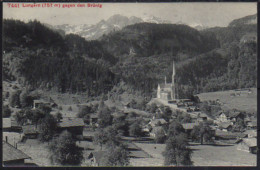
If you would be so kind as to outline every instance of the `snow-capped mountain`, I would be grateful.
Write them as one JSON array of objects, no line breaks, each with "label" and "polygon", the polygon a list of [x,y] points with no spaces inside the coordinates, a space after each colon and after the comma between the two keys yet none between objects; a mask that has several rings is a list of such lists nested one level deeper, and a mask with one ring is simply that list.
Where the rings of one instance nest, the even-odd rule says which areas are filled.
[{"label": "snow-capped mountain", "polygon": [[94,40],[100,38],[102,35],[110,33],[110,32],[119,30],[128,25],[132,25],[132,24],[144,22],[155,23],[159,24],[160,23],[170,23],[169,21],[163,20],[157,17],[151,16],[144,16],[143,18],[139,18],[134,16],[128,17],[117,14],[112,16],[106,20],[101,20],[101,21],[94,25],[80,24],[82,25],[72,25],[66,24],[54,26],[54,28],[64,30],[66,34],[70,34],[71,33],[79,35],[83,37],[88,40]]}]

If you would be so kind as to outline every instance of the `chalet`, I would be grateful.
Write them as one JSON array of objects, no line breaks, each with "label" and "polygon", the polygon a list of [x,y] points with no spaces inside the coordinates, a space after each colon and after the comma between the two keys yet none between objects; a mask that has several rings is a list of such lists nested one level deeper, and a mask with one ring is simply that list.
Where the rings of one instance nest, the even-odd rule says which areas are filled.
[{"label": "chalet", "polygon": [[228,114],[226,112],[220,111],[218,114],[218,120],[221,122],[228,122]]},{"label": "chalet", "polygon": [[248,129],[257,129],[257,120],[254,120],[247,122],[247,126],[246,124],[247,128]]},{"label": "chalet", "polygon": [[242,133],[238,132],[234,133],[226,131],[218,130],[218,128],[215,132],[215,140],[229,140],[229,143],[234,143],[239,139],[241,139],[247,137],[247,134]]},{"label": "chalet", "polygon": [[232,124],[228,122],[222,122],[218,125],[219,129],[221,129],[223,131],[231,131],[232,129]]},{"label": "chalet", "polygon": [[23,126],[22,127],[23,135],[27,138],[32,139],[36,139],[41,131],[40,126],[32,125],[25,125]]},{"label": "chalet", "polygon": [[24,166],[25,164],[25,159],[30,159],[30,157],[26,154],[24,153],[20,150],[16,148],[10,144],[4,141],[2,142],[3,152],[3,166],[7,167],[10,166],[17,167]]},{"label": "chalet", "polygon": [[255,137],[256,139],[257,135],[257,131],[255,130],[247,130],[243,133],[248,135],[248,138],[252,138]]},{"label": "chalet", "polygon": [[152,119],[149,123],[152,127],[160,126],[163,125],[167,123],[165,120],[166,119],[161,118],[157,119],[156,118]]},{"label": "chalet", "polygon": [[245,151],[248,152],[255,154],[256,154],[257,150],[257,139],[255,138],[244,138],[240,140],[236,143],[238,143],[237,148],[239,150]]},{"label": "chalet", "polygon": [[233,111],[229,113],[229,117],[228,115],[230,121],[235,122],[239,119],[245,120],[244,119],[244,114],[240,112],[236,111]]},{"label": "chalet", "polygon": [[98,151],[96,152],[91,152],[88,157],[88,159],[90,159],[92,167],[93,166],[100,166],[101,164],[101,160],[103,156],[106,152],[104,151]]},{"label": "chalet", "polygon": [[4,118],[2,119],[3,123],[3,131],[6,132],[12,131],[11,130],[11,118]]},{"label": "chalet", "polygon": [[83,134],[84,122],[82,118],[76,118],[68,117],[64,117],[61,122],[60,122],[57,124],[59,131],[67,130],[69,132],[75,135],[80,135],[82,136]]}]

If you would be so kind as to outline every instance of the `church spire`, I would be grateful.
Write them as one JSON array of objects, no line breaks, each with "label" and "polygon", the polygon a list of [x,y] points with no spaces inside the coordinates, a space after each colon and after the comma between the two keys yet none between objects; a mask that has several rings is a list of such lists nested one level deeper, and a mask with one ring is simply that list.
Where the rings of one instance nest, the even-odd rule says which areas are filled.
[{"label": "church spire", "polygon": [[173,68],[172,79],[172,83],[174,86],[174,80],[176,71],[175,73],[175,62],[173,60]]}]

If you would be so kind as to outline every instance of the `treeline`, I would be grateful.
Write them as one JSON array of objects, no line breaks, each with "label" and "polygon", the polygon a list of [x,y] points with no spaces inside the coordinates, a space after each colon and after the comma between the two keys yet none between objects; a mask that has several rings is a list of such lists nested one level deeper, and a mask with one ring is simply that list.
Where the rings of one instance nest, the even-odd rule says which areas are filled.
[{"label": "treeline", "polygon": [[90,95],[94,95],[95,96],[108,91],[117,81],[117,79],[113,73],[109,70],[109,66],[115,62],[115,58],[104,50],[99,42],[95,41],[88,42],[79,36],[73,35],[62,36],[57,32],[46,27],[37,21],[32,21],[25,23],[15,20],[4,20],[4,38],[4,50],[6,54],[3,57],[4,75],[4,79],[17,79],[21,82],[33,88],[37,88],[40,87],[50,89],[55,88],[61,92],[71,92],[73,93],[85,91]]},{"label": "treeline", "polygon": [[106,49],[110,52],[116,56],[128,55],[130,53],[130,49],[132,49],[138,57],[148,57],[152,55],[166,54],[166,53],[170,54],[174,56],[181,52],[185,52],[193,55],[198,54],[209,51],[219,46],[218,42],[214,36],[214,35],[210,33],[206,34],[201,34],[196,30],[190,27],[185,25],[165,24],[141,23],[127,26],[119,31],[113,32],[107,35],[102,37],[102,41]]}]

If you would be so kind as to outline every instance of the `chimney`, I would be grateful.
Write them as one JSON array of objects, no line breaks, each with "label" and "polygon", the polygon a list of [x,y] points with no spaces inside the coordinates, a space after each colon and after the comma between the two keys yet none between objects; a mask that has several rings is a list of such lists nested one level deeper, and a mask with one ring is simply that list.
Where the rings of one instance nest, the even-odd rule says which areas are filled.
[{"label": "chimney", "polygon": [[8,143],[8,136],[6,136],[6,143]]}]

